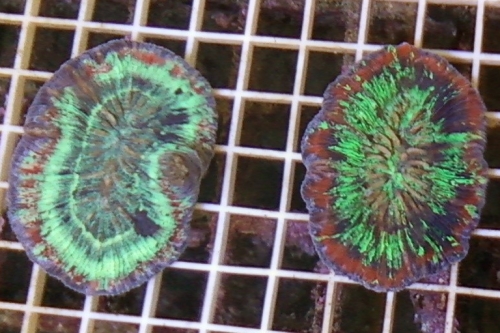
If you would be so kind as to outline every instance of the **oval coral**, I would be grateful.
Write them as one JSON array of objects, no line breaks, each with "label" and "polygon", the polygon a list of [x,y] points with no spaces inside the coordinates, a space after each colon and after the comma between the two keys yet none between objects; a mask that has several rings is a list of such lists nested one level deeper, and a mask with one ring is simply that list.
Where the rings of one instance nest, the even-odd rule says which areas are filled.
[{"label": "oval coral", "polygon": [[89,50],[65,63],[39,91],[28,112],[25,124],[25,132],[14,153],[9,182],[9,218],[13,229],[31,259],[71,288],[86,294],[120,294],[143,283],[177,259],[185,248],[189,224],[197,198],[201,179],[213,155],[217,124],[215,103],[209,83],[182,59],[167,49],[151,44],[124,40],[114,40]]},{"label": "oval coral", "polygon": [[310,232],[320,257],[329,268],[354,280],[375,291],[399,290],[423,277],[437,272],[462,259],[468,251],[468,240],[473,229],[477,226],[485,195],[487,165],[483,158],[485,143],[485,107],[477,91],[442,57],[404,43],[398,46],[390,46],[370,54],[329,85],[325,92],[322,108],[308,126],[302,141],[302,157],[307,170],[302,187],[302,194],[310,214]]}]

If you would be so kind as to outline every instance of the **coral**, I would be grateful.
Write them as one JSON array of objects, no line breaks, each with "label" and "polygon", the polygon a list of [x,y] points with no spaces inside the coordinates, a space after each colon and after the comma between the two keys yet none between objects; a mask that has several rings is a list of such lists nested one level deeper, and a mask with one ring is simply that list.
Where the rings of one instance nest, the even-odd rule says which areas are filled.
[{"label": "coral", "polygon": [[40,90],[28,111],[24,135],[15,150],[9,182],[9,219],[13,229],[31,259],[75,290],[88,294],[118,294],[140,285],[174,261],[185,248],[189,224],[197,198],[201,179],[212,157],[217,121],[210,86],[193,68],[169,51],[156,45],[125,40],[115,40],[92,49],[64,64]]},{"label": "coral", "polygon": [[479,213],[484,203],[487,165],[483,158],[485,143],[485,108],[478,94],[463,77],[442,58],[404,43],[396,47],[391,46],[370,55],[328,86],[322,108],[307,128],[302,143],[303,160],[307,170],[301,192],[310,214],[310,230],[320,257],[335,272],[346,275],[375,291],[399,290],[423,277],[437,272],[462,259],[468,251],[468,237],[479,221]]}]

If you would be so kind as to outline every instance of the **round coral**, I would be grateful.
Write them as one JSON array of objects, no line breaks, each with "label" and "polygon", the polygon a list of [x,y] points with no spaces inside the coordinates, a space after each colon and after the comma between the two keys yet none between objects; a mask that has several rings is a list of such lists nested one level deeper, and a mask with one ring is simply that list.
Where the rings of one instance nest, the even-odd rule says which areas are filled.
[{"label": "round coral", "polygon": [[443,58],[405,43],[398,46],[390,46],[369,55],[329,85],[325,92],[322,108],[308,126],[302,142],[302,155],[307,171],[302,187],[302,194],[310,214],[310,232],[318,253],[325,264],[337,273],[345,275],[376,291],[399,290],[423,277],[445,269],[467,255],[470,233],[477,226],[485,195],[487,166],[483,158],[485,143],[485,107],[477,91]]},{"label": "round coral", "polygon": [[84,294],[120,294],[143,283],[177,259],[185,248],[189,224],[197,198],[201,179],[212,157],[216,134],[217,118],[211,87],[200,74],[172,52],[156,45],[126,40],[115,40],[87,51],[64,64],[39,91],[27,114],[25,132],[14,153],[9,182],[9,218],[13,229],[32,260],[68,286]]}]

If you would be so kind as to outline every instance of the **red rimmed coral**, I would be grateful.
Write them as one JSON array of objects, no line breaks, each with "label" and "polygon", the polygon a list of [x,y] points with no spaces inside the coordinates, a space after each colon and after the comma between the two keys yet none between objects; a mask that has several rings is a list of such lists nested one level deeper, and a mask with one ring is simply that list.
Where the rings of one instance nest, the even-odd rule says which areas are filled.
[{"label": "red rimmed coral", "polygon": [[390,46],[370,54],[329,85],[325,92],[322,108],[308,126],[302,141],[302,155],[307,171],[302,187],[302,194],[310,214],[310,232],[318,253],[325,264],[337,273],[345,275],[376,291],[399,290],[423,277],[437,272],[462,259],[468,251],[468,240],[473,229],[477,226],[485,195],[487,165],[483,158],[485,143],[485,107],[477,91],[442,57],[404,43],[398,46]]}]

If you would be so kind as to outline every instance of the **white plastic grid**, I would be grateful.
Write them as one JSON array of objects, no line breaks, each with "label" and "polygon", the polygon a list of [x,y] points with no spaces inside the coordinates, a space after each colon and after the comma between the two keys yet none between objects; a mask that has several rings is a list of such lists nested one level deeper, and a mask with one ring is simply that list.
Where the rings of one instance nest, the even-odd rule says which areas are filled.
[{"label": "white plastic grid", "polygon": [[[20,27],[18,46],[12,68],[0,67],[0,78],[9,78],[10,86],[5,105],[4,123],[0,125],[1,136],[0,147],[0,191],[2,202],[7,186],[6,177],[11,154],[17,138],[23,131],[20,125],[20,114],[25,80],[46,81],[52,74],[28,69],[36,29],[41,27],[74,31],[71,58],[86,50],[89,33],[107,33],[131,36],[135,41],[147,38],[164,38],[185,41],[185,59],[195,65],[200,42],[241,46],[235,89],[215,89],[216,98],[233,100],[227,144],[217,146],[216,151],[225,157],[220,203],[198,203],[197,210],[215,214],[217,218],[212,254],[209,263],[175,262],[174,268],[206,273],[207,277],[199,321],[157,318],[155,313],[160,293],[161,275],[148,282],[139,316],[97,312],[98,297],[86,297],[81,310],[41,306],[46,274],[33,264],[26,303],[0,301],[0,310],[20,311],[23,315],[20,333],[37,333],[37,318],[41,315],[67,316],[81,319],[78,333],[94,332],[96,321],[136,324],[137,332],[144,333],[154,332],[153,327],[164,327],[192,330],[196,332],[283,332],[272,329],[280,279],[292,279],[306,281],[322,281],[326,283],[326,291],[321,332],[332,332],[334,323],[335,293],[340,284],[354,284],[345,277],[311,272],[298,271],[280,268],[283,257],[287,221],[307,221],[307,214],[290,212],[293,188],[295,166],[301,159],[296,147],[299,140],[299,123],[301,108],[305,106],[319,106],[322,98],[303,95],[310,51],[350,54],[358,61],[365,52],[376,50],[381,46],[366,43],[369,26],[370,10],[376,0],[361,0],[359,26],[356,40],[346,42],[311,40],[315,4],[314,0],[305,0],[300,38],[288,38],[256,35],[260,2],[256,0],[249,0],[245,24],[241,34],[201,31],[206,0],[193,0],[188,30],[147,27],[148,11],[153,0],[136,1],[132,24],[91,22],[96,0],[81,0],[77,20],[37,16],[42,0],[27,0],[23,14],[0,13],[0,24]],[[259,326],[253,328],[219,324],[214,321],[215,311],[222,274],[253,276],[267,278]],[[230,218],[236,215],[272,219],[276,221],[271,260],[268,268],[232,266],[224,263],[224,255],[228,238]],[[237,160],[242,157],[283,162],[283,171],[279,208],[272,210],[240,207],[233,204],[238,165]],[[393,0],[392,2],[415,3],[417,8],[414,41],[415,46],[423,46],[425,10],[429,4],[475,6],[476,14],[473,49],[469,51],[445,50],[433,50],[455,63],[471,64],[471,82],[478,88],[481,65],[500,66],[500,54],[482,52],[484,13],[487,8],[500,8],[500,0]],[[288,130],[285,149],[277,150],[244,147],[240,145],[245,106],[248,101],[273,103],[290,105]],[[248,90],[253,53],[256,47],[297,50],[297,64],[292,94],[263,92]],[[448,285],[416,283],[409,289],[442,292],[447,295],[446,333],[452,333],[457,294],[500,299],[500,290],[466,287],[458,285],[458,264],[451,268],[451,279]],[[392,332],[397,295],[390,292],[385,295],[385,307],[381,332],[386,333]],[[473,236],[500,240],[500,230],[478,228]],[[22,251],[22,247],[16,242],[0,240],[0,251]],[[500,122],[500,112],[491,110],[487,117]],[[491,179],[500,179],[500,169],[489,169]],[[362,303],[358,311],[363,311]]]}]

